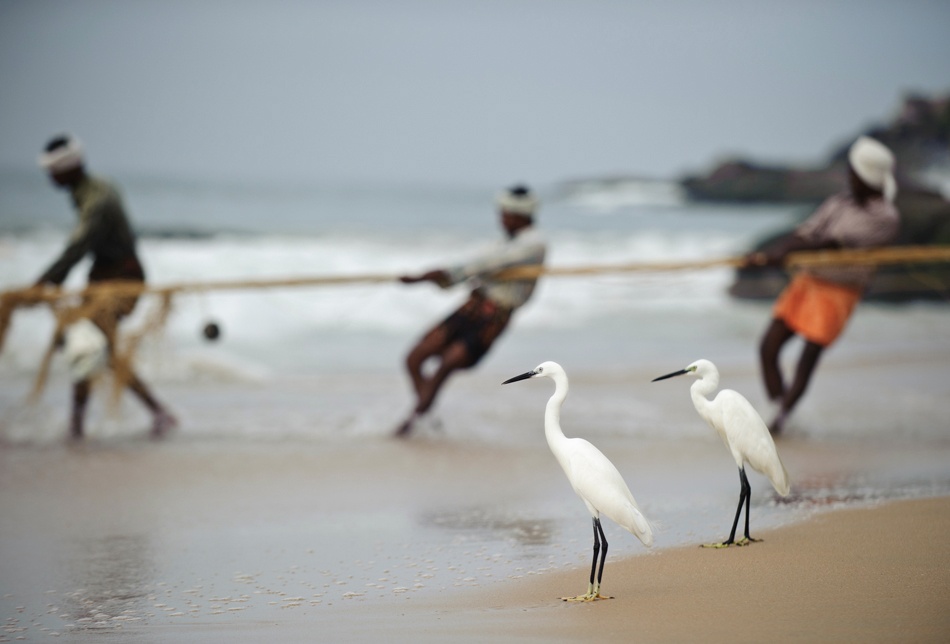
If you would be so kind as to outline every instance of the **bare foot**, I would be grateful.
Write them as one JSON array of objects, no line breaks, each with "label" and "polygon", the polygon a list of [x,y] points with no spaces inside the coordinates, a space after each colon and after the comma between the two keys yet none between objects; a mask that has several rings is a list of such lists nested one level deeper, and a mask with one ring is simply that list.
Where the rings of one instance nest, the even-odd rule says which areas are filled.
[{"label": "bare foot", "polygon": [[418,418],[418,414],[414,412],[397,428],[394,435],[401,438],[408,436]]},{"label": "bare foot", "polygon": [[74,415],[70,424],[70,434],[69,438],[74,441],[83,439],[84,434],[83,425],[83,420],[81,416]]},{"label": "bare foot", "polygon": [[162,410],[155,413],[152,428],[150,434],[151,438],[161,438],[178,426],[178,422],[177,418],[165,410]]},{"label": "bare foot", "polygon": [[779,435],[782,431],[787,418],[787,412],[784,410],[780,410],[777,414],[772,422],[769,426],[769,430],[771,435],[775,436]]}]

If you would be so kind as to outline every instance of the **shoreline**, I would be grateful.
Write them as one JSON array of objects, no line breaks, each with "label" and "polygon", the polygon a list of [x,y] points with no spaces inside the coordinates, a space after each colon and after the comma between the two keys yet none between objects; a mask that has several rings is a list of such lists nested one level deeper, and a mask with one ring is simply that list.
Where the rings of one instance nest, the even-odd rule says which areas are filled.
[{"label": "shoreline", "polygon": [[406,606],[378,608],[367,629],[350,633],[369,635],[377,628],[409,628],[413,635],[395,641],[484,641],[495,638],[519,642],[580,641],[596,635],[597,641],[704,642],[748,642],[783,641],[942,642],[950,633],[950,555],[950,496],[893,501],[865,508],[844,508],[821,512],[804,521],[762,532],[763,542],[720,550],[681,546],[607,563],[603,590],[615,599],[582,604],[559,601],[559,595],[584,591],[587,570],[560,571],[495,587],[456,593],[443,599],[414,602],[411,612]]}]

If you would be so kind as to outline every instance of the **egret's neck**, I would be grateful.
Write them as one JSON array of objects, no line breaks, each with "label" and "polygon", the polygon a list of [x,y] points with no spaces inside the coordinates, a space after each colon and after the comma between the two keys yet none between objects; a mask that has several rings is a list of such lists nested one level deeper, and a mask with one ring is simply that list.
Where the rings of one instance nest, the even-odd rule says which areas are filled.
[{"label": "egret's neck", "polygon": [[718,386],[718,377],[713,377],[710,374],[698,379],[691,385],[690,390],[692,400],[697,410],[703,417],[708,419],[711,409],[711,401],[707,398],[714,393]]},{"label": "egret's neck", "polygon": [[560,413],[561,407],[568,393],[568,384],[566,376],[561,375],[557,375],[552,378],[555,383],[555,392],[549,399],[546,405],[545,412],[545,434],[549,444],[553,449],[556,444],[565,438],[560,426]]}]

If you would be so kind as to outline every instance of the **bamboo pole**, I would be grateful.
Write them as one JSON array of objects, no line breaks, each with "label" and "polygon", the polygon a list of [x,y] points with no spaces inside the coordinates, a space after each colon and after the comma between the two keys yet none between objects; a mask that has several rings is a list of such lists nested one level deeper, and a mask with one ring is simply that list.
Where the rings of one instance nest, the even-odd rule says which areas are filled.
[{"label": "bamboo pole", "polygon": [[[393,274],[355,274],[353,275],[298,277],[185,282],[154,286],[132,281],[111,281],[92,284],[81,290],[68,290],[39,286],[0,292],[0,351],[13,313],[17,308],[44,303],[53,306],[57,319],[56,336],[69,324],[80,317],[93,317],[107,307],[119,296],[159,295],[163,304],[158,314],[121,349],[114,351],[113,360],[117,373],[116,386],[121,387],[124,374],[130,373],[132,358],[143,336],[161,326],[169,313],[172,295],[202,292],[304,287],[336,286],[397,282],[400,276]],[[875,249],[808,251],[792,253],[786,259],[784,266],[790,268],[841,265],[883,265],[950,262],[950,246],[899,246]],[[742,256],[709,259],[662,262],[637,262],[567,267],[524,266],[506,269],[495,274],[495,279],[532,279],[544,276],[576,277],[637,272],[665,272],[743,266],[747,260]],[[45,354],[31,397],[34,401],[43,389],[55,346],[52,340]]]},{"label": "bamboo pole", "polygon": [[[399,274],[374,274],[328,275],[305,277],[287,277],[174,283],[163,285],[145,285],[139,282],[121,281],[99,282],[77,291],[43,287],[6,291],[0,297],[13,297],[23,305],[65,300],[107,293],[114,296],[155,294],[164,295],[215,291],[334,286],[396,282]],[[790,253],[783,266],[790,268],[842,265],[882,265],[950,262],[950,246],[896,246],[887,248],[810,251]],[[494,277],[502,279],[529,279],[544,276],[563,277],[640,272],[665,272],[726,267],[742,267],[745,262],[744,255],[703,260],[689,260],[662,262],[637,262],[564,267],[522,266],[501,271]]]}]

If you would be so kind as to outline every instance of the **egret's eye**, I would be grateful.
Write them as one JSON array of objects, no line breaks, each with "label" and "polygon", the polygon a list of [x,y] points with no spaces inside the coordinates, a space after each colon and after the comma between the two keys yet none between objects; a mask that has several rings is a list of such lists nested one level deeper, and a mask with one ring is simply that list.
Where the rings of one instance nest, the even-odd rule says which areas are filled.
[{"label": "egret's eye", "polygon": [[539,374],[543,372],[543,368],[539,367],[537,370],[538,375]]}]

